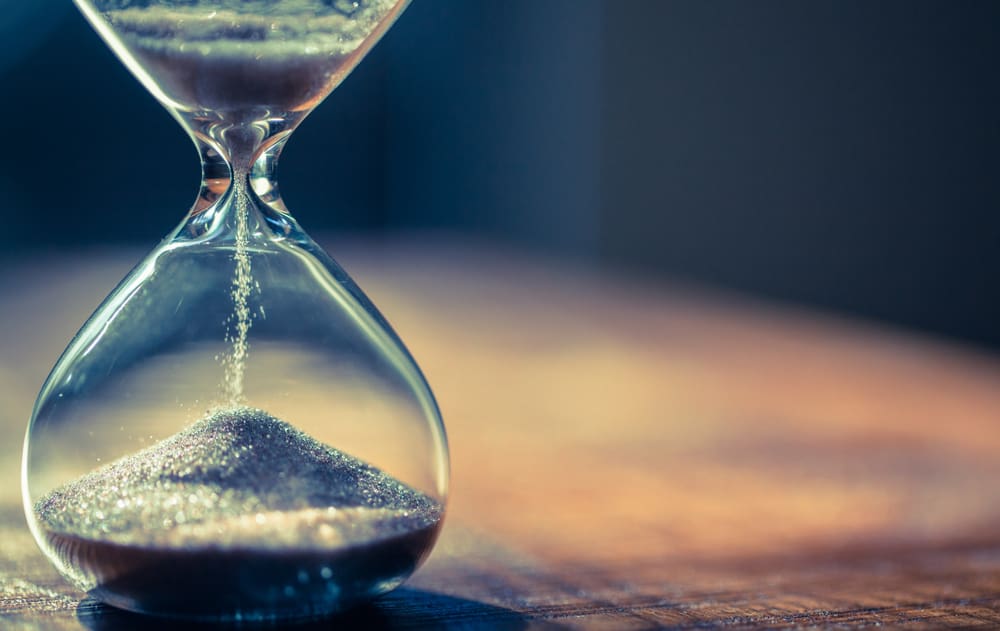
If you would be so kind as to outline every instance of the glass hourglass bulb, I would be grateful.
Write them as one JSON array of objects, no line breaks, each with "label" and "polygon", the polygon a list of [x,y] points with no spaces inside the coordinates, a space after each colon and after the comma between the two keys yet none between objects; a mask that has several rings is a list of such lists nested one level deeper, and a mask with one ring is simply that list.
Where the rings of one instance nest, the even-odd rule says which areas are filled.
[{"label": "glass hourglass bulb", "polygon": [[42,549],[67,579],[100,600],[131,610],[179,617],[241,619],[310,616],[338,610],[396,587],[414,571],[435,542],[444,511],[448,480],[446,435],[432,393],[404,345],[360,289],[299,227],[282,202],[273,175],[282,146],[303,117],[345,77],[403,10],[406,0],[77,0],[78,7],[121,59],[192,135],[203,159],[203,189],[185,220],[121,282],[79,331],[53,369],[36,402],[24,446],[23,487],[28,524]]}]

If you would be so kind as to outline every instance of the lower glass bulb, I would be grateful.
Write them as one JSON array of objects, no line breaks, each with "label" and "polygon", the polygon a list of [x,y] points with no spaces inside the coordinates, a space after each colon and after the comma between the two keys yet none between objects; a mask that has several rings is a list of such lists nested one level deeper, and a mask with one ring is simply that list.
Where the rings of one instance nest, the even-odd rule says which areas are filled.
[{"label": "lower glass bulb", "polygon": [[23,469],[25,507],[31,529],[41,548],[69,580],[98,599],[132,611],[208,619],[312,616],[336,611],[395,588],[413,572],[434,544],[443,516],[448,484],[448,458],[444,429],[435,401],[420,371],[395,333],[347,274],[298,227],[265,184],[256,186],[250,174],[236,174],[220,198],[194,213],[122,281],[78,333],[55,366],[39,394],[26,438]]}]

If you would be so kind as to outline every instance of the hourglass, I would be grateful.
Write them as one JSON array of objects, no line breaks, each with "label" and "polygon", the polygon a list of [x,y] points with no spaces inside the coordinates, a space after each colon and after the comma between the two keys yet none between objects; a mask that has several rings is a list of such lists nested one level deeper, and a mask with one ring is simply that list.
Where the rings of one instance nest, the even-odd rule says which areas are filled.
[{"label": "hourglass", "polygon": [[366,296],[296,223],[281,200],[274,176],[281,148],[304,117],[342,81],[400,14],[408,0],[75,0],[81,11],[123,62],[192,136],[203,160],[203,182],[194,206],[179,226],[123,280],[84,325],[53,368],[38,397],[26,436],[22,483],[28,524],[43,551],[72,583],[109,604],[139,612],[203,619],[259,619],[323,615],[389,591],[409,577],[433,546],[445,509],[449,463],[444,429],[432,393],[404,345]]}]

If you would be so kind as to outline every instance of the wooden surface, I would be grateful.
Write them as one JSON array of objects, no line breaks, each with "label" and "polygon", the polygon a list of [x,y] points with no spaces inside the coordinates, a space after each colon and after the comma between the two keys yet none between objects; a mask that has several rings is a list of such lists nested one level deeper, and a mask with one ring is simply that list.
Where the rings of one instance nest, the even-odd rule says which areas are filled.
[{"label": "wooden surface", "polygon": [[[725,627],[1000,626],[1000,360],[882,329],[727,297],[618,282],[480,248],[450,248],[439,242],[398,242],[379,247],[351,243],[330,248],[392,321],[424,369],[441,402],[452,446],[453,488],[445,534],[431,559],[401,590],[344,617],[315,623],[314,628],[548,627],[598,629]],[[36,549],[21,515],[18,467],[23,430],[35,395],[47,371],[77,327],[137,258],[138,252],[89,252],[8,263],[0,275],[0,483],[0,629],[176,628],[102,606],[67,586]]]}]

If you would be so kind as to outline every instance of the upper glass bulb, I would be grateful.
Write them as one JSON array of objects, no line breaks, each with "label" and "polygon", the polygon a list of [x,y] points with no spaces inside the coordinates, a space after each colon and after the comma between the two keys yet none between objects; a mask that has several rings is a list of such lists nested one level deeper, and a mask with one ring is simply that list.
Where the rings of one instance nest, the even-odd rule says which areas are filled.
[{"label": "upper glass bulb", "polygon": [[406,0],[77,0],[81,10],[123,61],[191,134],[203,159],[202,191],[184,221],[122,281],[85,324],[54,367],[38,397],[26,438],[23,469],[24,504],[34,538],[67,578],[97,598],[132,611],[207,619],[249,619],[311,616],[336,611],[394,588],[410,575],[433,546],[444,514],[448,481],[448,456],[444,428],[429,386],[397,335],[345,272],[304,233],[282,203],[274,177],[277,158],[291,131],[352,69],[402,11]]}]

